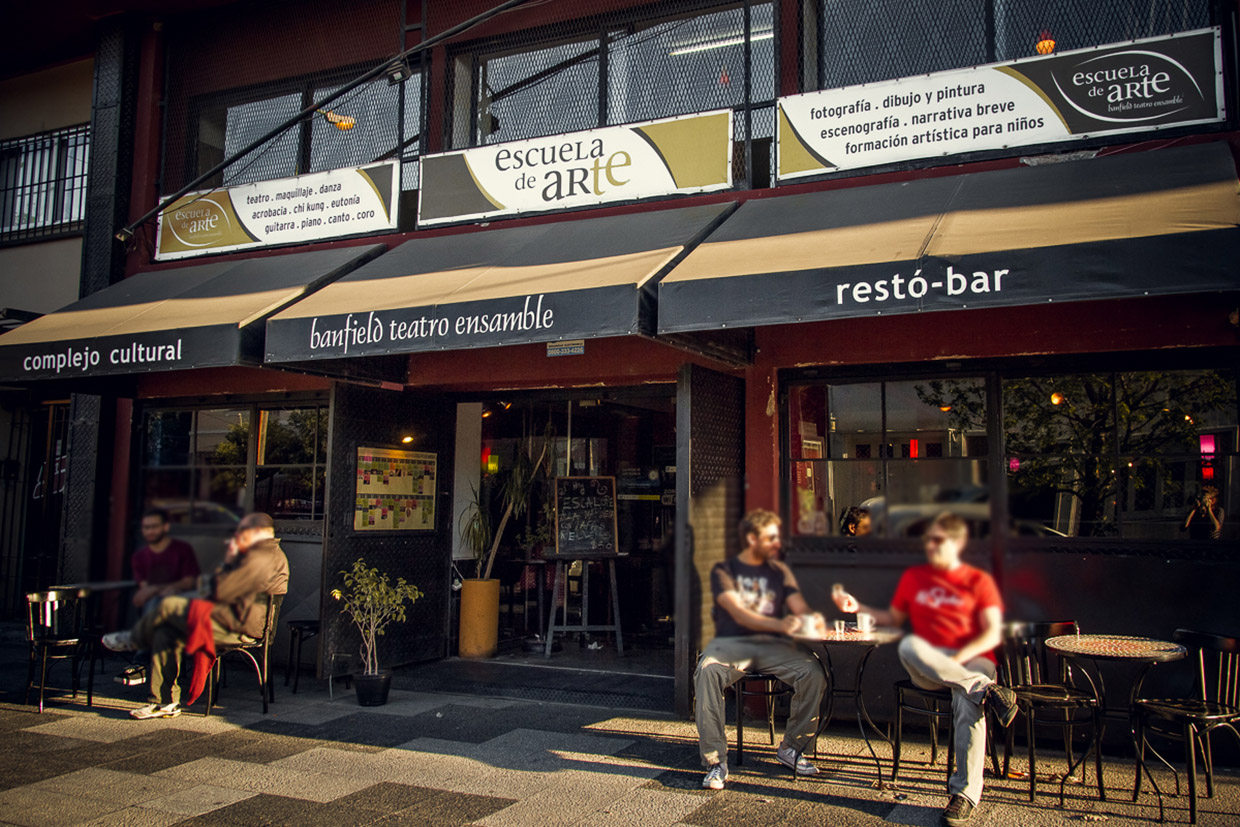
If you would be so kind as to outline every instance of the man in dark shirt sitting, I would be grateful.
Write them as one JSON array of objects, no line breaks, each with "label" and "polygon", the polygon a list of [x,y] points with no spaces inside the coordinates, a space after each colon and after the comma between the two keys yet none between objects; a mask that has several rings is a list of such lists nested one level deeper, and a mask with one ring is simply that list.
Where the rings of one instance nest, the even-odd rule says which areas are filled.
[{"label": "man in dark shirt sitting", "polygon": [[[268,598],[286,593],[289,569],[287,560],[275,536],[273,519],[265,513],[251,513],[240,521],[224,562],[209,576],[202,590],[209,614],[203,616],[217,642],[236,642],[244,636],[257,639],[263,634]],[[131,717],[141,719],[178,716],[181,711],[179,677],[181,656],[191,635],[191,604],[199,602],[178,596],[162,598],[154,610],[143,615],[132,630],[109,633],[103,637],[104,646],[114,651],[134,651],[142,647],[151,649],[150,704],[131,711]]]},{"label": "man in dark shirt sitting", "polygon": [[821,630],[822,616],[812,614],[790,569],[777,559],[781,548],[779,517],[772,512],[760,509],[749,512],[739,526],[745,549],[735,557],[715,565],[711,573],[716,636],[702,654],[695,673],[696,713],[701,758],[708,771],[701,786],[710,789],[722,789],[728,776],[723,692],[750,670],[771,673],[793,688],[794,693],[784,739],[776,753],[778,760],[801,775],[815,775],[819,769],[801,756],[816,734],[819,705],[828,681],[817,659],[786,636],[799,631],[807,617]]}]

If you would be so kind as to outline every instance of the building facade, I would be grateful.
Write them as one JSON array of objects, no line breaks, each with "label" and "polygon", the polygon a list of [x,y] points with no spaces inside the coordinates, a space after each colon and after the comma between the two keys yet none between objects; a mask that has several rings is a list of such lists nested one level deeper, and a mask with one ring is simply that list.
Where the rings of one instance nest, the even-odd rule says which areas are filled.
[{"label": "building facade", "polygon": [[[381,3],[173,3],[158,14],[124,9],[97,26],[92,125],[107,124],[107,142],[93,132],[79,294],[0,337],[4,379],[24,399],[66,399],[65,493],[54,579],[124,576],[142,508],[165,506],[208,566],[241,512],[264,509],[276,517],[294,568],[285,618],[323,617],[320,658],[352,648],[351,632],[329,598],[342,570],[360,556],[418,584],[426,595],[384,653],[389,664],[440,658],[455,653],[454,581],[475,566],[460,529],[479,491],[491,492],[527,445],[547,440],[550,476],[608,478],[615,486],[613,533],[605,553],[557,556],[554,484],[548,481],[505,536],[499,566],[512,638],[543,627],[553,562],[572,563],[573,589],[593,593],[594,622],[620,621],[629,646],[663,653],[684,713],[695,654],[711,633],[708,568],[739,548],[734,527],[745,508],[774,507],[784,516],[785,547],[812,604],[826,606],[833,580],[879,601],[920,550],[914,538],[938,511],[955,510],[971,523],[971,559],[995,572],[1014,618],[1077,618],[1087,629],[1159,635],[1184,624],[1224,630],[1238,545],[1236,360],[1240,303],[1234,2],[956,3],[743,2]],[[50,252],[0,248],[3,283],[42,289]],[[1225,518],[1217,539],[1183,524],[1206,485],[1217,488]],[[851,506],[869,511],[873,533],[845,537],[840,517]],[[614,562],[619,598],[608,598],[605,561]],[[25,141],[60,123],[19,128]]]}]

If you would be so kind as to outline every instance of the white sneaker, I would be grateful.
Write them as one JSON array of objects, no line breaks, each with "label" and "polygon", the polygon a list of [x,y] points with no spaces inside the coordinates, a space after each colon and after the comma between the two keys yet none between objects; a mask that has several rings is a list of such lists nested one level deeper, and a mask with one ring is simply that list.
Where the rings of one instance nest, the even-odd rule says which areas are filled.
[{"label": "white sneaker", "polygon": [[120,652],[137,651],[139,648],[137,644],[133,639],[131,631],[126,630],[104,634],[102,638],[102,644],[111,651]]},{"label": "white sneaker", "polygon": [[728,777],[728,769],[726,764],[721,762],[711,765],[702,783],[702,787],[706,789],[722,790]]},{"label": "white sneaker", "polygon": [[145,719],[169,717],[176,717],[180,715],[182,711],[181,707],[177,703],[173,703],[162,706],[155,703],[152,703],[145,706],[130,711],[130,716],[136,719]]},{"label": "white sneaker", "polygon": [[787,746],[782,746],[778,748],[776,755],[778,761],[785,766],[789,768],[793,768],[795,760],[795,771],[798,776],[811,776],[819,774],[819,769],[803,757],[798,757],[794,749]]}]

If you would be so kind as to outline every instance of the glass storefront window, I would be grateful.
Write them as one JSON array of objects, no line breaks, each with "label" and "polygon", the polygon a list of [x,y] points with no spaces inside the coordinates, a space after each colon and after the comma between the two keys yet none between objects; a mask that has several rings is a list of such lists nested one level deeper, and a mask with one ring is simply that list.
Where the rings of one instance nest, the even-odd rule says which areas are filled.
[{"label": "glass storefront window", "polygon": [[267,409],[252,405],[215,409],[175,410],[150,410],[145,413],[140,507],[164,507],[175,523],[231,528],[244,513],[253,510],[266,511],[278,520],[322,520],[325,499],[327,407],[314,404],[295,408]]}]

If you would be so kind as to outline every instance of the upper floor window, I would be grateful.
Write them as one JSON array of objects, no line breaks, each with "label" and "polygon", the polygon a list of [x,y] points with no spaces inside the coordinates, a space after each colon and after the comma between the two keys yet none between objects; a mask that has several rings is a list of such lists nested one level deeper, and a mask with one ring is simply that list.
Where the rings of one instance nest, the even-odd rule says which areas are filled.
[{"label": "upper floor window", "polygon": [[89,156],[90,132],[87,124],[0,142],[0,241],[20,241],[80,230],[84,216]]},{"label": "upper floor window", "polygon": [[[750,8],[747,28],[744,6],[732,5],[682,13],[677,16],[615,18],[562,39],[531,46],[480,50],[458,58],[471,64],[473,97],[469,112],[457,111],[457,119],[468,119],[469,130],[457,129],[457,142],[471,145],[496,143],[724,108],[771,105],[775,97],[774,11],[771,3],[754,3]],[[746,97],[746,48],[749,52],[749,101]]]},{"label": "upper floor window", "polygon": [[1210,0],[1098,0],[1090,3],[1068,4],[1051,0],[950,0],[943,2],[888,0],[818,0],[818,88],[828,89],[1034,56],[1036,43],[1048,37],[1056,42],[1056,52],[1180,32],[1210,25]]},{"label": "upper floor window", "polygon": [[[380,160],[401,159],[403,172],[402,189],[417,188],[417,156],[421,141],[421,77],[415,74],[400,84],[389,84],[385,77],[350,91],[265,144],[234,161],[206,185],[229,186],[367,164]],[[308,107],[344,87],[350,78],[361,75],[369,66],[350,72],[339,73],[340,82],[326,84],[305,78],[250,91],[217,94],[198,101],[194,111],[193,170],[200,176]],[[343,130],[335,124],[342,118],[351,119],[351,127]]]}]

